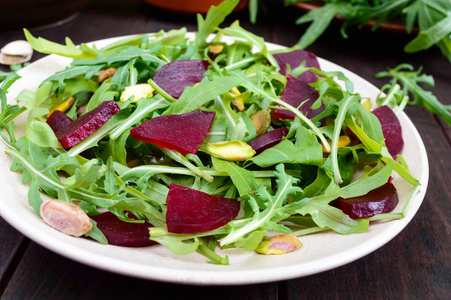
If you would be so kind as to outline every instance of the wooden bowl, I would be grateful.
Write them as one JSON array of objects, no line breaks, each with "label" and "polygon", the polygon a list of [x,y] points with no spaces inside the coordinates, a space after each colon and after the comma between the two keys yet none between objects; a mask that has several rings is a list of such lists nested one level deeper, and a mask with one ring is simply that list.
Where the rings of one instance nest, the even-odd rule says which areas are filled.
[{"label": "wooden bowl", "polygon": [[[185,13],[189,14],[198,13],[206,13],[212,5],[216,6],[225,0],[143,0],[143,1],[155,6],[165,9],[180,13]],[[240,1],[234,10],[240,10],[245,8],[248,4],[249,0],[240,0]]]}]

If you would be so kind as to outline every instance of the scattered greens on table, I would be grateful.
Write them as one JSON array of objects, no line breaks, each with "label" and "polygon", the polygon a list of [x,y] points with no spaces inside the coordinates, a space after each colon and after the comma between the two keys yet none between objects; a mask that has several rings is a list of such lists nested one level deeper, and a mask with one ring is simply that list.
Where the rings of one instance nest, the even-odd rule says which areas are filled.
[{"label": "scattered greens on table", "polygon": [[[41,194],[79,205],[89,215],[98,214],[100,208],[109,210],[124,220],[128,220],[127,211],[155,225],[150,230],[151,238],[179,255],[197,251],[208,258],[210,263],[227,264],[229,259],[220,257],[214,250],[220,245],[225,248],[235,247],[253,251],[269,232],[294,233],[298,236],[326,230],[347,234],[365,232],[371,220],[396,219],[404,217],[409,202],[419,190],[419,182],[411,175],[403,158],[399,155],[395,161],[384,146],[380,122],[361,105],[362,96],[353,92],[353,84],[341,73],[309,69],[321,76],[313,84],[320,96],[315,106],[325,105],[325,110],[317,119],[309,120],[293,107],[285,107],[298,115],[294,120],[280,120],[280,125],[288,126],[289,132],[282,146],[272,148],[244,162],[234,162],[210,157],[203,144],[196,155],[180,155],[167,150],[165,160],[177,166],[153,165],[127,166],[128,156],[145,160],[146,153],[158,151],[155,146],[132,139],[129,130],[153,117],[169,113],[178,114],[196,110],[217,111],[206,142],[229,140],[249,141],[255,137],[255,130],[248,117],[257,111],[275,108],[277,104],[285,104],[279,99],[287,79],[277,72],[277,63],[262,39],[241,28],[237,22],[221,30],[215,39],[207,42],[207,38],[231,11],[238,1],[231,0],[211,9],[205,18],[198,17],[199,28],[194,41],[188,41],[185,28],[148,35],[140,35],[121,40],[100,49],[83,44],[77,48],[68,38],[66,46],[35,38],[26,30],[26,35],[35,50],[74,58],[70,66],[44,80],[36,91],[24,90],[16,97],[22,106],[6,104],[6,90],[19,77],[13,72],[1,83],[0,137],[7,146],[6,152],[15,158],[10,170],[23,172],[23,184],[29,184],[28,201],[37,214],[42,203]],[[136,101],[117,102],[122,109],[99,130],[66,152],[44,120],[50,109],[72,95],[76,103],[66,114],[72,118],[76,118],[76,107],[86,103],[90,111],[106,100],[119,100],[124,87],[148,82],[159,68],[173,60],[206,59],[209,43],[224,45],[224,50],[214,60],[201,83],[193,88],[186,89],[179,100],[166,99],[164,93]],[[225,226],[215,230],[196,234],[168,234],[165,225],[166,197],[170,182],[203,191],[209,194],[238,199],[242,202],[243,214]],[[386,183],[394,171],[412,185],[412,190],[401,212],[384,214],[365,219],[353,219],[328,203],[339,197],[347,198],[360,196]],[[337,149],[333,146],[346,126],[351,129],[363,143]],[[19,138],[14,135],[14,118],[24,111],[28,112],[26,135]],[[237,112],[230,104],[234,97],[227,91],[237,86],[246,98],[244,112]],[[98,85],[96,79],[98,71],[114,66],[118,70],[113,77]],[[96,225],[86,235],[102,243],[108,242]],[[332,140],[332,153],[324,158],[321,144],[327,138]],[[242,39],[228,45],[220,41],[223,34]],[[327,125],[319,122],[320,117],[328,117]],[[343,81],[346,88],[342,89],[335,79]],[[292,73],[306,71],[302,65]],[[59,178],[62,172],[67,175],[65,179]],[[204,180],[213,176],[213,181]],[[353,179],[358,170],[360,175]]]},{"label": "scattered greens on table", "polygon": [[[373,30],[377,29],[381,23],[391,21],[395,19],[400,21],[406,25],[406,32],[411,33],[414,27],[419,29],[418,35],[404,47],[405,52],[412,53],[427,49],[435,45],[440,48],[441,52],[451,61],[451,1],[447,0],[380,0],[376,1],[360,0],[322,0],[324,1],[312,1],[323,5],[319,8],[308,12],[297,20],[295,24],[311,23],[300,39],[297,45],[302,49],[314,43],[324,32],[330,24],[334,17],[338,15],[346,19],[341,28],[342,37],[347,37],[346,30],[349,26],[364,26],[370,21],[374,21]],[[255,23],[258,9],[257,0],[250,0],[250,10],[251,20]],[[287,0],[284,4],[288,6],[298,2],[313,2],[308,0]]]}]

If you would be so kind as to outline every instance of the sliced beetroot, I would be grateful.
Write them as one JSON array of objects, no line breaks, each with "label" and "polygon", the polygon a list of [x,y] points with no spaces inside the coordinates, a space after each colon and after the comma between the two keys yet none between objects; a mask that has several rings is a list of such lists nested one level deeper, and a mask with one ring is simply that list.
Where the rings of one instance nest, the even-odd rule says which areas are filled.
[{"label": "sliced beetroot", "polygon": [[282,138],[288,134],[288,130],[286,127],[282,127],[270,131],[258,137],[249,143],[250,146],[256,151],[256,155],[260,154],[260,153],[269,148],[279,143],[282,139]]},{"label": "sliced beetroot", "polygon": [[59,141],[64,148],[67,149],[79,143],[88,137],[96,131],[106,123],[111,117],[119,111],[119,106],[112,100],[110,101],[106,101],[101,104],[97,107],[91,111],[81,116],[74,121],[66,127],[55,133]]},{"label": "sliced beetroot", "polygon": [[358,197],[345,199],[341,198],[333,201],[332,204],[341,210],[352,218],[367,218],[378,214],[391,212],[395,208],[399,201],[396,189],[391,182],[388,182],[380,187],[371,191],[365,195]]},{"label": "sliced beetroot", "polygon": [[56,134],[58,132],[62,129],[65,128],[70,125],[73,121],[63,112],[59,110],[55,110],[47,119],[46,122]]},{"label": "sliced beetroot", "polygon": [[[142,247],[154,245],[156,242],[150,240],[149,229],[152,225],[148,223],[131,223],[120,220],[117,216],[110,212],[106,212],[99,215],[90,217],[97,222],[97,226],[101,232],[105,235],[110,245],[114,245],[128,247]],[[130,219],[138,219],[133,214],[129,214]]]},{"label": "sliced beetroot", "polygon": [[[290,65],[291,70],[296,68],[305,60],[305,67],[312,67],[320,69],[319,63],[315,54],[304,50],[298,49],[300,50],[295,50],[290,52],[282,53],[278,53],[273,55],[278,63],[280,68],[279,73],[286,75],[287,71],[286,64]],[[317,78],[317,75],[310,71],[306,71],[298,77],[305,81],[310,83],[312,82],[316,82]]]},{"label": "sliced beetroot", "polygon": [[371,111],[379,120],[381,124],[383,135],[385,139],[385,143],[388,150],[390,154],[394,157],[402,151],[404,143],[402,135],[402,130],[401,125],[397,117],[390,107],[386,106],[381,106]]},{"label": "sliced beetroot", "polygon": [[215,116],[215,112],[206,112],[198,110],[189,113],[178,115],[166,115],[153,118],[130,130],[132,138],[145,142],[158,145],[160,147],[173,149],[179,152],[183,155],[190,153],[195,154],[211,126],[213,120]]},{"label": "sliced beetroot", "polygon": [[[299,110],[310,119],[314,117],[325,110],[323,103],[320,108],[313,110],[312,107],[313,103],[318,99],[319,95],[317,91],[312,87],[309,86],[308,82],[301,78],[297,78],[289,75],[287,77],[287,83],[285,88],[281,95],[280,99],[287,103],[296,108],[303,103]],[[289,119],[295,119],[295,114],[289,110],[283,109],[275,109],[273,115],[274,118]]]},{"label": "sliced beetroot", "polygon": [[180,60],[176,61],[173,61],[159,69],[155,74],[152,80],[167,93],[177,99],[180,97],[186,87],[190,86],[191,87],[200,82],[204,78],[204,74],[208,68],[208,62],[201,60]]},{"label": "sliced beetroot", "polygon": [[200,191],[170,183],[169,192],[167,198],[167,209],[166,220],[168,232],[184,234],[203,232],[210,231],[225,225],[229,222],[236,218],[240,209],[240,202],[236,199],[226,198],[210,195]]}]

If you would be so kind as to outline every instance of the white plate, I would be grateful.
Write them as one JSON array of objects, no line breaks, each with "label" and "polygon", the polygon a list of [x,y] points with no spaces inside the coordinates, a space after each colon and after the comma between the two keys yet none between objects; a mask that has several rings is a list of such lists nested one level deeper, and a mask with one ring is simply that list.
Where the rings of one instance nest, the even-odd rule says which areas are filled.
[{"label": "white plate", "polygon": [[[425,148],[419,134],[412,123],[404,113],[400,116],[405,144],[402,154],[409,164],[413,175],[422,182],[421,191],[412,201],[406,217],[400,220],[373,223],[365,233],[345,236],[330,232],[300,237],[303,247],[289,254],[278,256],[266,256],[237,249],[226,250],[220,254],[229,256],[230,266],[219,266],[206,263],[205,258],[197,253],[185,256],[175,255],[162,246],[142,248],[126,248],[101,244],[87,239],[67,236],[47,226],[34,212],[27,202],[27,194],[28,186],[21,183],[21,175],[9,171],[13,159],[1,150],[0,171],[2,175],[1,189],[3,196],[0,200],[0,215],[9,223],[27,237],[50,250],[71,259],[93,267],[130,276],[153,280],[184,284],[207,285],[235,285],[259,283],[283,280],[306,276],[335,268],[356,260],[374,251],[395,237],[411,220],[420,206],[427,188],[429,169]],[[19,72],[22,77],[10,89],[8,100],[11,104],[22,89],[36,89],[41,81],[53,73],[66,67],[71,59],[50,55],[31,64]],[[356,91],[374,100],[380,90],[360,77],[345,69],[323,59],[319,59],[321,69],[328,71],[341,71],[354,82]],[[399,208],[403,205],[411,186],[395,175],[394,183],[398,190],[400,199]],[[120,38],[95,41],[96,47],[102,47]],[[24,118],[16,121],[17,132],[24,132]],[[279,49],[284,47],[268,43],[269,49]]]}]

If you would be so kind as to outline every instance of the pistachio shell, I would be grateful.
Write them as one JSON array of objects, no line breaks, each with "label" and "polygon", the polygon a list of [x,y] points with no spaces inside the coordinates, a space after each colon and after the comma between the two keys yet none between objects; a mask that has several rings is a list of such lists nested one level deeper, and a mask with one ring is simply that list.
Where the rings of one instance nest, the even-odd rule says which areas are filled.
[{"label": "pistachio shell", "polygon": [[226,141],[211,143],[208,144],[207,149],[210,155],[214,156],[214,157],[230,161],[244,161],[252,157],[256,152],[246,143],[242,141],[234,140],[236,141]]},{"label": "pistachio shell", "polygon": [[270,239],[263,240],[257,248],[256,251],[261,254],[270,255],[279,255],[287,253],[299,248],[303,244],[299,240],[297,236],[293,234],[279,234],[268,238]]},{"label": "pistachio shell", "polygon": [[250,119],[255,128],[257,137],[262,135],[266,132],[269,127],[271,123],[271,116],[269,111],[265,110],[261,110],[256,113],[250,117]]},{"label": "pistachio shell", "polygon": [[30,60],[33,52],[31,45],[26,41],[22,40],[18,40],[9,43],[3,47],[0,51],[0,63],[7,65],[20,64],[26,62]]},{"label": "pistachio shell", "polygon": [[93,226],[89,218],[86,214],[79,206],[66,202],[58,200],[47,200],[40,206],[40,214],[45,223],[46,223],[57,230],[69,235],[76,236],[80,236],[90,231]]},{"label": "pistachio shell", "polygon": [[121,102],[125,102],[127,100],[132,96],[134,96],[133,101],[131,102],[136,102],[140,99],[142,98],[146,98],[153,93],[154,90],[152,86],[148,84],[139,84],[131,86],[127,86],[123,92],[122,93],[120,100]]}]

